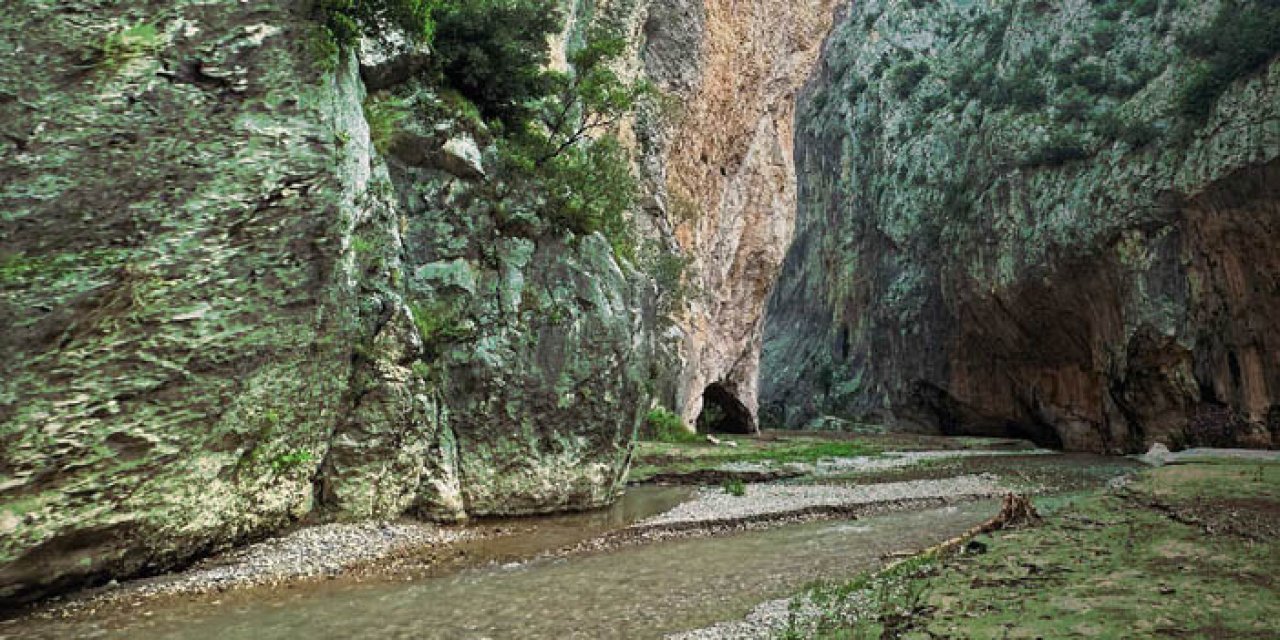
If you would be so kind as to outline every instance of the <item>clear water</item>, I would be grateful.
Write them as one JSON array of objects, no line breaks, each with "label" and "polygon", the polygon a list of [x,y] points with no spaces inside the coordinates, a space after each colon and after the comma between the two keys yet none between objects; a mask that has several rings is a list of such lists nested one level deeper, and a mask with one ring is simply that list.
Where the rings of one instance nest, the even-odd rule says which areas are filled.
[{"label": "clear water", "polygon": [[[74,637],[274,640],[289,638],[649,638],[743,616],[759,602],[787,595],[818,579],[844,579],[879,564],[884,554],[921,548],[958,534],[995,513],[998,505],[991,501],[941,509],[847,521],[808,523],[734,535],[631,546],[609,552],[519,563],[492,562],[443,575],[390,584],[338,584],[243,592],[224,599],[139,607],[143,610],[41,628],[55,637]],[[566,526],[552,538],[573,537]]]}]

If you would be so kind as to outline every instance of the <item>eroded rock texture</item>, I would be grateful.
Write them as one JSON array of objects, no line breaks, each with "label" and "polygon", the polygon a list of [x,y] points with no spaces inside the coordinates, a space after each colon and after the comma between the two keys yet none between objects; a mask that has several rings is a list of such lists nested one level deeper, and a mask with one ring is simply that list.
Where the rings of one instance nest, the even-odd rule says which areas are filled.
[{"label": "eroded rock texture", "polygon": [[1237,76],[1207,114],[1197,115],[1184,97],[1204,58],[1191,43],[1208,41],[1219,12],[1264,12],[1266,3],[904,2],[881,0],[853,4],[826,45],[820,67],[802,98],[796,147],[800,183],[798,231],[770,307],[765,344],[763,401],[772,418],[796,427],[824,414],[950,433],[1020,435],[1073,450],[1134,451],[1156,442],[1275,446],[1280,389],[1280,352],[1275,339],[1280,296],[1280,66],[1265,60]]},{"label": "eroded rock texture", "polygon": [[[0,602],[10,603],[102,580],[164,570],[221,547],[268,534],[302,520],[390,518],[410,513],[445,520],[485,514],[515,514],[603,505],[618,496],[638,418],[646,410],[655,319],[652,283],[616,260],[602,237],[571,239],[544,229],[499,226],[476,170],[480,152],[453,123],[407,121],[386,156],[374,149],[366,119],[366,90],[351,59],[323,69],[312,22],[278,1],[229,1],[173,4],[17,2],[0,19],[0,214]],[[385,84],[395,76],[382,66],[365,72]]]},{"label": "eroded rock texture", "polygon": [[661,88],[683,103],[674,123],[639,132],[648,155],[646,168],[657,195],[651,212],[660,234],[673,238],[678,251],[688,259],[689,293],[677,317],[680,372],[674,402],[687,423],[694,425],[707,398],[735,416],[731,430],[756,430],[757,387],[764,304],[779,269],[794,226],[795,178],[792,147],[795,94],[813,69],[821,43],[832,25],[834,1],[768,2],[658,0],[652,3],[642,29],[644,69]]}]

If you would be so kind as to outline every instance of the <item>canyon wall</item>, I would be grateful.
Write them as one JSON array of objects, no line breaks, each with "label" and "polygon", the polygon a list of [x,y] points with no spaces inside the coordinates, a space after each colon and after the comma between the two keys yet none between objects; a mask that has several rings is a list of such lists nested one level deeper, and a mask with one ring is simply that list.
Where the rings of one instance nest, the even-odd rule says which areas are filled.
[{"label": "canyon wall", "polygon": [[883,0],[853,3],[824,47],[820,66],[802,94],[796,144],[800,181],[797,232],[767,314],[761,409],[768,419],[789,426],[871,423],[932,432],[1022,436],[1074,450],[1133,452],[1152,444],[1280,445],[1280,345],[1276,341],[1280,286],[1280,65],[1275,64],[1277,10],[1266,2],[923,2]]},{"label": "canyon wall", "polygon": [[638,132],[646,155],[643,167],[654,197],[646,213],[657,233],[687,260],[685,294],[676,311],[676,338],[681,367],[672,403],[688,424],[695,424],[707,396],[733,419],[720,428],[748,432],[756,430],[757,388],[764,305],[791,239],[795,213],[795,176],[792,147],[795,95],[813,68],[821,45],[832,24],[834,0],[804,0],[799,2],[659,0],[653,3],[640,33],[643,67],[659,88],[681,102],[676,114],[652,127],[641,121]]},{"label": "canyon wall", "polygon": [[589,508],[611,502],[620,493],[642,416],[658,402],[694,421],[713,382],[745,430],[753,428],[762,303],[790,235],[794,184],[790,149],[793,94],[810,70],[830,21],[830,0],[801,3],[690,1],[567,3],[565,35],[553,58],[578,45],[590,26],[609,20],[632,39],[631,77],[649,76],[676,108],[646,111],[626,126],[646,195],[635,219],[645,251],[685,264],[682,274],[659,286],[643,253],[632,265],[598,235],[576,237],[540,219],[535,202],[508,194],[488,173],[500,154],[491,132],[414,74],[425,52],[372,46],[329,61],[315,23],[284,0],[230,0],[169,6],[19,0],[0,21],[0,43],[15,54],[0,58],[0,477],[0,604],[11,604],[114,578],[165,571],[212,552],[302,523],[415,516],[440,520]]},{"label": "canyon wall", "polygon": [[[389,149],[378,150],[365,117],[374,109],[351,55],[330,62],[316,50],[316,25],[280,1],[236,1],[163,7],[21,2],[0,19],[0,40],[12,54],[0,61],[0,176],[0,327],[0,601],[10,603],[116,577],[163,571],[218,548],[263,536],[299,522],[418,516],[441,519],[586,508],[610,503],[620,493],[634,433],[648,403],[656,322],[654,286],[598,236],[575,239],[540,228],[512,231],[485,198],[478,152],[452,121],[431,120],[425,107],[403,123]],[[384,85],[411,56],[401,54],[364,67],[366,78]],[[420,86],[403,91],[430,100]]]}]

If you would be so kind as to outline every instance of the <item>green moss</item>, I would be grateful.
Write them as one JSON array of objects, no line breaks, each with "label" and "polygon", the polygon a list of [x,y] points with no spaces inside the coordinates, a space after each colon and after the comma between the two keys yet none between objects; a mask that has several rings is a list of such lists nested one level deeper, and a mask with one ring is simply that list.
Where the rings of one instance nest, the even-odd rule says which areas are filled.
[{"label": "green moss", "polygon": [[403,100],[384,94],[374,94],[365,99],[363,106],[364,115],[369,127],[371,143],[378,152],[383,155],[388,154],[400,134],[402,123],[411,115]]},{"label": "green moss", "polygon": [[428,355],[436,355],[445,344],[458,341],[467,338],[471,333],[463,321],[461,311],[455,306],[446,302],[437,301],[428,303],[424,302],[413,303],[409,305],[414,323],[419,332],[425,351]]},{"label": "green moss", "polygon": [[1209,513],[1228,510],[1205,500],[1251,500],[1265,512],[1280,507],[1280,465],[1233,463],[1181,465],[1148,471],[1133,485],[1130,496],[1096,493],[1038,499],[1036,504],[1046,523],[979,538],[987,553],[959,556],[937,563],[927,559],[888,592],[903,595],[889,598],[910,605],[880,608],[876,576],[864,576],[843,585],[821,587],[815,601],[826,624],[813,637],[860,637],[851,632],[867,626],[923,637],[1024,637],[1264,637],[1274,631],[1275,612],[1280,611],[1280,594],[1271,578],[1280,570],[1280,543],[1273,539],[1251,541],[1217,530],[1209,534],[1200,523],[1186,524],[1150,504],[1198,505]]},{"label": "green moss", "polygon": [[39,282],[57,281],[94,270],[119,266],[125,263],[130,255],[127,251],[118,249],[94,249],[80,252],[69,252],[50,255],[30,255],[20,252],[0,256],[0,286],[12,286],[33,285]]},{"label": "green moss", "polygon": [[159,32],[155,24],[148,23],[140,23],[108,34],[101,46],[101,66],[108,69],[114,69],[133,59],[154,53],[159,50],[162,43]]},{"label": "green moss", "polygon": [[296,449],[277,454],[269,460],[269,464],[273,472],[279,475],[286,475],[291,474],[301,469],[315,459],[313,454],[306,450]]}]

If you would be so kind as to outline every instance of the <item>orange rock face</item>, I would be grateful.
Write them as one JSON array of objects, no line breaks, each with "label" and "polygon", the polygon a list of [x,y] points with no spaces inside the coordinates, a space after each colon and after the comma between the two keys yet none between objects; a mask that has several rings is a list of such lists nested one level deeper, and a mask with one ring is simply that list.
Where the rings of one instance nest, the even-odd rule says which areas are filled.
[{"label": "orange rock face", "polygon": [[738,429],[755,430],[757,383],[764,306],[792,236],[795,212],[796,181],[793,157],[793,130],[796,94],[810,74],[832,23],[834,0],[808,0],[797,2],[707,0],[698,65],[700,80],[687,91],[688,103],[665,148],[667,217],[682,252],[692,258],[693,294],[678,323],[682,331],[681,358],[684,367],[677,396],[685,422],[694,423],[702,409],[704,390],[715,384],[725,403],[750,415],[749,424],[737,424]]}]

